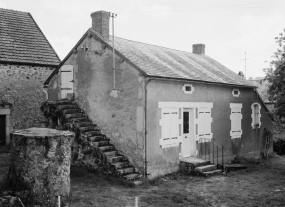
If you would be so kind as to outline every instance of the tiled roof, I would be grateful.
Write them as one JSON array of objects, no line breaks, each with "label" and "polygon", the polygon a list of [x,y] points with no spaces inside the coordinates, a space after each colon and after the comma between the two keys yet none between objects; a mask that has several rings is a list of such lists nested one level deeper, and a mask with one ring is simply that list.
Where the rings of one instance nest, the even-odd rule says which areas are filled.
[{"label": "tiled roof", "polygon": [[54,66],[59,64],[60,62],[59,58],[38,26],[30,14],[25,12],[4,9],[0,8],[0,62],[12,62],[30,64],[50,65]]},{"label": "tiled roof", "polygon": [[[252,86],[252,84],[232,71],[206,55],[191,53],[148,44],[115,37],[115,49],[148,75],[153,76],[172,78],[187,79],[201,81],[221,83],[227,84]],[[107,42],[111,45],[111,41]]]}]

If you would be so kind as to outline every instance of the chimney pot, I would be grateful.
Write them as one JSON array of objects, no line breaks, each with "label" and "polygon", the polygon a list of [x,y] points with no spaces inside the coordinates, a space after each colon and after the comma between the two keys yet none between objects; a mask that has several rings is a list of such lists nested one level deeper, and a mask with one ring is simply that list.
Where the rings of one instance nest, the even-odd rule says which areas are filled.
[{"label": "chimney pot", "polygon": [[110,13],[105,11],[99,11],[91,13],[92,23],[92,29],[94,30],[101,35],[103,39],[109,39],[109,25]]},{"label": "chimney pot", "polygon": [[205,44],[193,44],[192,48],[192,52],[195,54],[205,54]]}]

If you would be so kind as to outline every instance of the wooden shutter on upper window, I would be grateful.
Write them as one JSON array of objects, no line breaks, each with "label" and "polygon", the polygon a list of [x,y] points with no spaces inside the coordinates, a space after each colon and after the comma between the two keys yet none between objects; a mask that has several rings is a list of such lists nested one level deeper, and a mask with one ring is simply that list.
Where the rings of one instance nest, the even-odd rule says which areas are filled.
[{"label": "wooden shutter on upper window", "polygon": [[241,137],[242,133],[241,123],[242,117],[241,111],[242,105],[243,104],[231,104],[231,113],[230,117],[231,121],[231,127],[230,136],[233,138],[237,138]]}]

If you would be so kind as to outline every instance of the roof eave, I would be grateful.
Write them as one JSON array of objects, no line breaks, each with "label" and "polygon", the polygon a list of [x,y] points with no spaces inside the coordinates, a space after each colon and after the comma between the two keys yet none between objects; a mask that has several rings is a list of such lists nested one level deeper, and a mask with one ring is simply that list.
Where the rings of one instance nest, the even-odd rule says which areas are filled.
[{"label": "roof eave", "polygon": [[150,79],[158,79],[162,80],[162,79],[166,80],[181,81],[190,82],[194,82],[208,84],[220,85],[229,86],[250,88],[256,88],[256,86],[243,85],[233,84],[217,82],[206,81],[200,80],[191,79],[183,78],[166,77],[158,76],[147,75],[146,77],[148,77]]},{"label": "roof eave", "polygon": [[48,67],[57,67],[59,64],[60,63],[56,64],[50,64],[40,63],[24,62],[12,61],[8,61],[0,60],[0,63],[4,64],[8,64],[23,65],[37,66]]}]

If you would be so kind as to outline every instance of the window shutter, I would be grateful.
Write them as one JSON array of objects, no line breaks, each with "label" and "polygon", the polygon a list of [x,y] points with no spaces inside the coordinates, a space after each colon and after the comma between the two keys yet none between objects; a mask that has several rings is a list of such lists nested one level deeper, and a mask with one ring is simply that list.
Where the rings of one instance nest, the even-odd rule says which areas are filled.
[{"label": "window shutter", "polygon": [[170,123],[171,144],[175,144],[178,140],[179,136],[179,126],[178,121],[179,117],[178,114],[178,110],[176,109],[172,109],[171,112],[170,122],[171,124]]},{"label": "window shutter", "polygon": [[231,121],[231,129],[230,134],[232,138],[237,138],[241,137],[242,133],[241,124],[242,115],[241,112],[242,104],[231,104],[231,113],[230,117]]},{"label": "window shutter", "polygon": [[161,132],[162,137],[161,138],[159,141],[162,148],[170,147],[174,146],[178,146],[181,141],[179,134],[179,110],[176,108],[162,108],[162,116],[160,120]]},{"label": "window shutter", "polygon": [[199,108],[198,125],[198,139],[201,138],[205,138],[210,139],[212,138],[211,127],[212,120],[211,113],[211,108],[207,107],[202,107],[200,108]]},{"label": "window shutter", "polygon": [[162,116],[162,138],[165,145],[170,145],[171,143],[171,110],[167,108],[165,109],[163,109]]}]

